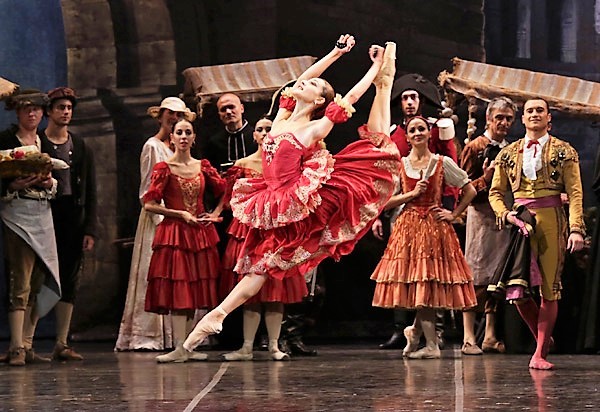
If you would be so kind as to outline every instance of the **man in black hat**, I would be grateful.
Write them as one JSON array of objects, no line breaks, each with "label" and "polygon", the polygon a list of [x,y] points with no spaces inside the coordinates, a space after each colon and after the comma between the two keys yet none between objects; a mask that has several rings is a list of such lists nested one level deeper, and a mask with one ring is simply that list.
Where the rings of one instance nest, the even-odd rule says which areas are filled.
[{"label": "man in black hat", "polygon": [[[56,238],[62,294],[61,299],[55,306],[56,324],[56,342],[52,357],[56,360],[83,360],[82,356],[66,344],[67,342],[79,277],[79,271],[84,251],[92,251],[95,242],[97,221],[96,205],[97,207],[95,169],[93,153],[78,136],[72,134],[68,129],[77,101],[74,91],[66,87],[58,87],[48,92],[49,103],[46,109],[48,124],[44,132],[40,134],[42,151],[68,164],[69,168],[53,170],[52,174],[58,183],[56,196],[51,202],[51,206]],[[34,337],[24,336],[27,340]]]},{"label": "man in black hat", "polygon": [[[407,74],[397,79],[394,83],[391,98],[392,106],[397,105],[401,108],[402,114],[399,124],[392,126],[391,137],[398,147],[402,157],[408,156],[410,150],[404,126],[409,119],[418,115],[422,116],[423,106],[427,103],[435,109],[443,110],[443,107],[438,90],[435,85],[419,74]],[[456,161],[457,157],[457,152],[453,141],[454,137],[454,125],[451,119],[445,119],[427,118],[432,125],[431,138],[429,144],[429,148],[432,153],[441,154],[450,157]],[[452,193],[446,191],[444,195]]]},{"label": "man in black hat", "polygon": [[[402,157],[408,156],[410,149],[404,126],[410,118],[422,115],[423,105],[428,104],[435,109],[442,110],[443,106],[437,87],[421,75],[412,73],[404,75],[398,78],[394,83],[391,96],[391,104],[400,108],[402,113],[402,117],[399,122],[391,126],[391,138],[397,146]],[[430,152],[450,157],[457,163],[457,151],[454,142],[454,122],[448,118],[427,118],[432,125],[429,146]],[[407,310],[395,309],[394,314],[394,332],[390,339],[378,347],[382,349],[399,349],[406,343],[403,333],[405,327],[410,322]],[[445,208],[452,210],[459,192],[454,188],[445,185],[443,193],[443,203]],[[381,219],[377,219],[371,228],[375,237],[382,240],[384,236],[384,225]],[[443,324],[443,312],[439,312],[436,328],[440,342],[442,342]],[[384,216],[385,220],[389,219],[391,227],[402,208],[398,208],[390,211],[388,215]]]},{"label": "man in black hat", "polygon": [[[23,175],[7,174],[2,180],[0,210],[0,215],[3,225],[3,237],[6,266],[9,279],[8,304],[8,315],[10,331],[10,343],[6,361],[12,366],[22,366],[28,363],[49,359],[35,355],[31,343],[26,341],[25,336],[35,328],[31,319],[43,316],[56,304],[60,297],[59,269],[51,210],[48,200],[52,199],[56,192],[57,183],[47,171]],[[37,90],[24,90],[6,100],[6,110],[15,110],[17,117],[17,124],[0,133],[0,150],[5,150],[16,159],[25,157],[26,153],[33,154],[38,153],[41,146],[38,129],[48,100],[47,95]]]}]

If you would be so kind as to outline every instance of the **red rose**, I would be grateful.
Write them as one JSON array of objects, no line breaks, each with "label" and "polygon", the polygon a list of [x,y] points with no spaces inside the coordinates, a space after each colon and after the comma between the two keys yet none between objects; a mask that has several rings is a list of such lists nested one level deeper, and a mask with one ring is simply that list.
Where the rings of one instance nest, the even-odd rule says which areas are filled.
[{"label": "red rose", "polygon": [[23,151],[19,150],[15,150],[13,153],[14,160],[15,159],[20,159],[24,157],[25,155],[25,153]]}]

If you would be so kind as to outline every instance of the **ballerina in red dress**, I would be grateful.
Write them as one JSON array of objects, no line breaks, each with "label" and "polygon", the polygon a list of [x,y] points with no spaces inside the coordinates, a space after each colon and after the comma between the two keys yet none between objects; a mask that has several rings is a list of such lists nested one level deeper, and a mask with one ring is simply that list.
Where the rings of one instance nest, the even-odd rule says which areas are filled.
[{"label": "ballerina in red dress", "polygon": [[[337,260],[343,255],[350,253],[357,242],[369,229],[391,195],[398,180],[399,152],[388,136],[390,125],[390,96],[395,70],[395,44],[388,43],[386,49],[374,45],[368,50],[372,65],[362,79],[342,98],[335,94],[329,83],[318,77],[335,61],[351,49],[355,42],[351,35],[342,35],[331,52],[304,72],[292,88],[285,92],[271,132],[263,142],[263,178],[239,179],[234,188],[231,203],[234,217],[251,227],[239,256],[235,271],[243,277],[221,304],[202,319],[185,341],[184,348],[190,351],[210,334],[219,333],[225,316],[257,293],[268,278],[283,279],[301,275],[316,267],[324,258],[331,257]],[[359,128],[359,140],[350,144],[337,155],[333,156],[319,144],[330,132],[335,124],[346,121],[354,111],[352,106],[368,89],[372,82],[376,85],[376,93],[367,124]]]},{"label": "ballerina in red dress", "polygon": [[[253,359],[253,344],[261,319],[261,314],[263,307],[265,312],[265,322],[269,341],[268,346],[271,358],[276,361],[289,359],[289,355],[279,350],[278,343],[283,318],[284,304],[300,302],[308,294],[304,277],[300,275],[293,277],[287,277],[280,279],[269,277],[258,293],[244,303],[243,318],[243,346],[238,350],[222,355],[226,361],[248,361]],[[228,183],[224,200],[226,205],[230,200],[234,183],[241,178],[260,178],[262,174],[262,142],[272,128],[272,120],[265,117],[256,122],[253,137],[260,147],[256,152],[247,157],[240,159],[226,172],[225,177]],[[233,271],[250,227],[234,218],[227,231],[229,238],[225,252],[222,258],[222,269],[220,283],[220,296],[226,296],[234,287],[240,277]]]},{"label": "ballerina in red dress", "polygon": [[[164,219],[157,227],[152,247],[153,251],[149,267],[145,306],[145,311],[172,315],[174,341],[176,346],[175,351],[156,357],[157,362],[184,362],[190,359],[198,360],[207,359],[205,354],[190,354],[181,347],[187,333],[187,322],[193,318],[194,310],[215,307],[218,302],[217,293],[217,283],[220,267],[219,255],[216,247],[219,238],[213,223],[219,220],[220,208],[207,214],[203,201],[203,195],[208,186],[218,198],[223,194],[225,182],[206,159],[198,160],[191,157],[190,150],[195,138],[193,127],[189,121],[182,119],[174,124],[171,139],[175,147],[175,154],[165,162],[155,164],[152,174],[150,187],[144,196],[145,211],[164,215]],[[159,203],[164,200],[164,206]]]}]

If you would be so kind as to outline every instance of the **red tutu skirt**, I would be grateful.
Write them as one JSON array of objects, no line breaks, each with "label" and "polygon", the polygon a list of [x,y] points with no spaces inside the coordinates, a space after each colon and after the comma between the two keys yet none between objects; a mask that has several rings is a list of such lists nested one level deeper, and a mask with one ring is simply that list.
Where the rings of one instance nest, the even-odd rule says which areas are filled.
[{"label": "red tutu skirt", "polygon": [[[230,225],[228,230],[229,238],[224,255],[222,259],[222,264],[219,288],[219,295],[222,300],[229,293],[243,276],[234,272],[234,268],[244,244],[245,238],[250,229],[235,218]],[[304,277],[300,275],[292,277],[286,277],[282,279],[277,279],[269,277],[258,293],[247,301],[247,303],[281,302],[287,304],[300,302],[308,293]]]},{"label": "red tutu skirt", "polygon": [[[360,140],[352,143],[335,156],[331,156],[326,150],[317,150],[311,154],[304,152],[297,179],[277,188],[277,192],[264,187],[264,183],[257,182],[256,203],[252,195],[252,180],[241,185],[244,196],[237,206],[239,214],[251,210],[251,218],[258,223],[254,227],[272,227],[267,229],[251,229],[242,248],[235,271],[242,274],[252,273],[267,274],[270,278],[281,279],[302,275],[314,268],[325,258],[332,257],[337,260],[342,256],[350,253],[358,241],[369,229],[392,194],[398,180],[399,164],[399,155],[396,147],[386,135],[370,132],[365,125],[359,129]],[[285,147],[288,152],[281,156],[279,151],[271,162],[292,162],[294,151],[300,152],[299,144],[289,139],[291,143]],[[275,207],[274,193],[280,193],[281,202]],[[281,215],[272,216],[274,210]],[[299,180],[307,183],[298,186]],[[304,168],[303,164],[315,166]]]},{"label": "red tutu skirt", "polygon": [[145,303],[145,311],[164,314],[174,311],[180,311],[215,307],[218,303],[217,286],[220,269],[220,260],[216,245],[218,241],[218,235],[213,225],[205,226],[201,225],[193,226],[178,219],[165,218],[163,222],[157,226],[155,237],[152,245],[153,250],[148,273],[148,284]]}]

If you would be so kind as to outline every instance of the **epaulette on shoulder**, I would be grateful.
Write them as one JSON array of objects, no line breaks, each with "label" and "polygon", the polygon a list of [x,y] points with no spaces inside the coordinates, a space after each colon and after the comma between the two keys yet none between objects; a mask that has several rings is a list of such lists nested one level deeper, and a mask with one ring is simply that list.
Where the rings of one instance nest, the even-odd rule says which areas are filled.
[{"label": "epaulette on shoulder", "polygon": [[508,145],[501,150],[498,155],[496,160],[501,166],[506,167],[513,167],[519,148],[519,140]]},{"label": "epaulette on shoulder", "polygon": [[553,151],[550,158],[555,158],[562,162],[566,161],[570,161],[579,162],[579,157],[577,151],[567,142],[558,138],[554,138]]}]

